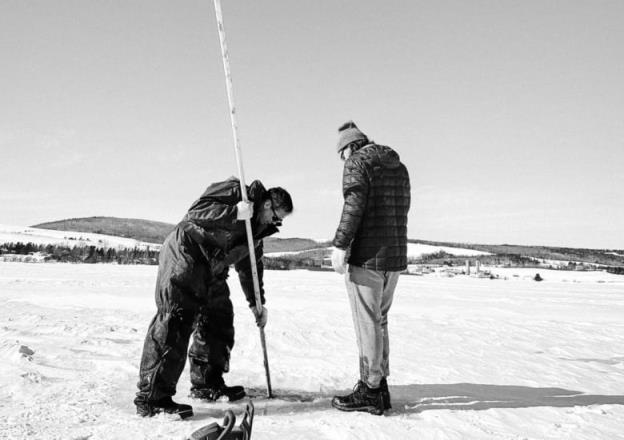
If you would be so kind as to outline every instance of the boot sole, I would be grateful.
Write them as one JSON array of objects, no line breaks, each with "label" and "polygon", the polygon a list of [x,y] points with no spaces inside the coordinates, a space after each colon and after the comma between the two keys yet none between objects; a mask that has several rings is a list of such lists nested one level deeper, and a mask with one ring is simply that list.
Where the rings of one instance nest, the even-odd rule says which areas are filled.
[{"label": "boot sole", "polygon": [[248,395],[244,389],[237,393],[225,394],[220,395],[215,399],[204,396],[200,394],[194,394],[192,391],[189,395],[189,397],[206,402],[215,402],[219,401],[225,397],[230,402],[238,401],[246,397]]},{"label": "boot sole", "polygon": [[168,412],[162,409],[163,408],[159,408],[149,412],[137,410],[137,414],[142,417],[152,417],[158,414],[163,413],[171,415],[178,415],[181,419],[185,419],[193,416],[194,414],[192,409],[183,411],[175,412]]},{"label": "boot sole", "polygon": [[175,413],[170,413],[173,414],[177,414],[181,419],[185,419],[193,416],[194,414],[192,409],[190,410],[182,411]]},{"label": "boot sole", "polygon": [[213,399],[194,395],[190,394],[189,397],[205,402],[212,403],[216,402],[221,401],[226,398],[228,402],[233,402],[238,401],[248,396],[245,392],[241,393],[236,394],[229,396],[225,395],[225,394],[220,396],[216,399]]},{"label": "boot sole", "polygon": [[367,412],[373,415],[379,415],[377,416],[383,415],[384,410],[373,406],[367,406],[355,408],[351,408],[343,407],[335,405],[332,402],[332,407],[341,411],[350,412]]},{"label": "boot sole", "polygon": [[244,390],[241,392],[237,393],[230,396],[228,396],[229,401],[231,402],[240,400],[246,397],[247,395],[247,394]]}]

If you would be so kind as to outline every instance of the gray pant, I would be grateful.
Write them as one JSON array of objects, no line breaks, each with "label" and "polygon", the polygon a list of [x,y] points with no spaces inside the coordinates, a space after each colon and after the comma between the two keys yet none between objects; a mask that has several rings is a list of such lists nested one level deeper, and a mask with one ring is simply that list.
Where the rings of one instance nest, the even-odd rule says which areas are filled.
[{"label": "gray pant", "polygon": [[345,279],[351,307],[357,342],[359,350],[360,379],[372,388],[378,388],[381,378],[389,376],[389,352],[388,313],[393,300],[393,296],[398,280],[400,272],[386,272],[367,269],[357,266],[349,265]]}]

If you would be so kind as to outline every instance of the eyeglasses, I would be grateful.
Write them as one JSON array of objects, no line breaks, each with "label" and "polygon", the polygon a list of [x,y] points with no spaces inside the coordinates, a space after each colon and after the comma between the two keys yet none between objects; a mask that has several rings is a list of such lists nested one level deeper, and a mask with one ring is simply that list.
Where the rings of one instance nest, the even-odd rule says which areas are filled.
[{"label": "eyeglasses", "polygon": [[275,226],[281,226],[282,224],[283,219],[278,216],[276,212],[272,203],[271,204],[271,209],[273,214],[272,219],[272,224]]}]

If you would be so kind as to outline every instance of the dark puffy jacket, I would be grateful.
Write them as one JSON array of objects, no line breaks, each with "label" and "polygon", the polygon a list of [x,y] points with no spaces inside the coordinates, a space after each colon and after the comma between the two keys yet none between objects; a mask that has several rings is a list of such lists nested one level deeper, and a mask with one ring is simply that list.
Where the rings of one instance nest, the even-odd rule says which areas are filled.
[{"label": "dark puffy jacket", "polygon": [[[236,220],[236,204],[242,200],[239,179],[231,178],[225,181],[212,184],[207,188],[199,199],[194,202],[182,221],[177,225],[197,243],[204,257],[211,266],[211,272],[218,277],[226,277],[228,267],[233,263],[239,275],[240,283],[250,305],[255,305],[255,298],[250,260],[245,226],[245,222]],[[261,293],[262,303],[264,303],[263,274],[263,267],[262,258],[263,252],[262,239],[279,231],[274,225],[262,225],[256,222],[254,217],[252,221],[257,267]],[[266,189],[259,180],[255,180],[247,188],[248,199],[254,203],[254,213],[258,213],[266,193]]]},{"label": "dark puffy jacket", "polygon": [[350,249],[348,263],[370,269],[384,271],[401,271],[407,268],[407,215],[410,205],[410,185],[408,172],[397,153],[389,147],[373,144],[368,144],[355,152],[347,159],[344,166],[343,183],[344,206],[341,218],[333,243],[335,247],[342,249]]}]

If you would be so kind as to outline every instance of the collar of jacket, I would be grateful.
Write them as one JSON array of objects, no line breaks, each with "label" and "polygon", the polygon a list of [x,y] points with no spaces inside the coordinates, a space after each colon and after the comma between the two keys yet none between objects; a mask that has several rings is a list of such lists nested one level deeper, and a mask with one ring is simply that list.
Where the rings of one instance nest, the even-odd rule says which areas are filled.
[{"label": "collar of jacket", "polygon": [[259,225],[254,228],[252,226],[252,230],[257,230],[258,232],[254,234],[254,239],[257,240],[262,239],[269,236],[279,232],[279,230],[275,225],[271,224],[267,225],[265,225],[264,229],[262,226],[264,225]]}]

